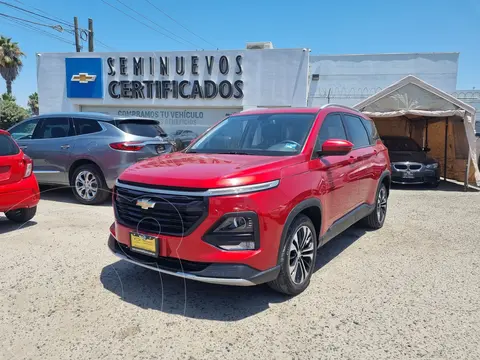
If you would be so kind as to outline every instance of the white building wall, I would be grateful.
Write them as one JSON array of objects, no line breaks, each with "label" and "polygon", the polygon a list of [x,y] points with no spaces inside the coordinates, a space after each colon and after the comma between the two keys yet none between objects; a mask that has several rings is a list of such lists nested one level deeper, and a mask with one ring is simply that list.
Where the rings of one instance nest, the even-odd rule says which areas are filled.
[{"label": "white building wall", "polygon": [[385,54],[363,55],[310,55],[310,77],[318,73],[319,80],[311,80],[308,103],[311,106],[320,106],[329,102],[352,106],[356,104],[406,76],[413,75],[446,92],[451,93],[455,91],[456,87],[459,53],[437,53],[415,54]]},{"label": "white building wall", "polygon": [[[127,114],[138,114],[165,120],[164,125],[181,122],[190,123],[191,116],[199,116],[201,111],[203,123],[196,125],[207,126],[219,120],[228,113],[256,107],[306,107],[307,98],[309,51],[305,49],[274,49],[252,50],[242,50],[212,51],[100,53],[46,53],[37,55],[37,73],[40,113],[75,111],[99,111],[118,115]],[[240,80],[243,96],[224,98],[218,95],[209,99],[199,96],[189,98],[173,97],[171,92],[169,98],[146,98],[115,98],[109,95],[108,86],[113,81],[151,81],[190,81],[189,85],[184,89],[191,90],[193,81],[198,81],[203,87],[204,81],[214,81],[217,85],[226,80],[233,84]],[[103,98],[74,98],[66,96],[71,81],[66,74],[66,58],[102,58],[103,70],[94,81],[103,80]],[[134,59],[144,58],[143,74],[134,73]],[[185,74],[179,75],[176,71],[176,58],[183,58],[185,62]],[[160,74],[160,59],[168,59],[168,74]],[[228,73],[222,72],[220,68],[221,57],[226,57],[229,65]],[[120,58],[126,58],[126,71],[122,75],[120,69]],[[151,57],[155,65],[151,75],[150,66]],[[198,64],[195,72],[192,67],[193,62]],[[112,74],[112,62],[112,58],[116,74]],[[117,85],[114,93],[119,93],[120,89]]]},{"label": "white building wall", "polygon": [[476,113],[476,132],[480,134],[480,90],[456,90],[452,95],[476,108],[477,112]]}]

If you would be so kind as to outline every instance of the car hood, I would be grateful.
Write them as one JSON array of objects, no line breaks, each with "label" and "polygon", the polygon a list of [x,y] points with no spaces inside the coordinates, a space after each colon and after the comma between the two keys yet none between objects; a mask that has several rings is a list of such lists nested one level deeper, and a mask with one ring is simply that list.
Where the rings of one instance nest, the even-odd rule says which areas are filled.
[{"label": "car hood", "polygon": [[426,164],[435,162],[435,160],[427,156],[425,152],[421,151],[419,152],[399,151],[401,152],[393,151],[389,151],[389,155],[391,163],[398,162],[417,162]]},{"label": "car hood", "polygon": [[246,155],[216,154],[195,154],[178,152],[141,161],[126,169],[119,178],[120,181],[132,182],[163,186],[206,189],[254,184],[280,179],[282,168],[298,161],[295,157],[290,156],[286,157]]}]

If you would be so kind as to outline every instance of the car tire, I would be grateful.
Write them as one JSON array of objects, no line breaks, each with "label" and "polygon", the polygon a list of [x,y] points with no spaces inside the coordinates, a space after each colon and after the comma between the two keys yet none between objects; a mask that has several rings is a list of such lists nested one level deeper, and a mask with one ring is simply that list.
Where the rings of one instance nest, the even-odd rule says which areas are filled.
[{"label": "car tire", "polygon": [[[304,291],[309,285],[311,277],[314,271],[317,252],[317,236],[315,228],[310,218],[304,215],[298,215],[289,227],[287,232],[285,244],[281,250],[280,267],[278,278],[268,283],[269,286],[276,291],[291,296],[297,295]],[[301,250],[299,254],[298,249]]]},{"label": "car tire", "polygon": [[386,217],[387,212],[388,198],[388,192],[385,184],[381,183],[377,191],[375,202],[375,207],[373,211],[366,217],[362,221],[363,225],[371,229],[378,229],[382,228]]},{"label": "car tire", "polygon": [[96,165],[90,164],[86,164],[84,165],[80,165],[73,173],[71,181],[72,190],[76,198],[80,203],[88,205],[95,205],[103,203],[110,195],[110,191],[106,184],[105,179],[100,169]]},{"label": "car tire", "polygon": [[8,219],[14,222],[20,223],[24,223],[29,221],[30,220],[35,216],[37,208],[36,206],[29,208],[25,208],[13,210],[6,212],[5,215]]},{"label": "car tire", "polygon": [[427,185],[431,188],[438,188],[440,184],[440,181],[435,181],[437,182],[430,183]]}]

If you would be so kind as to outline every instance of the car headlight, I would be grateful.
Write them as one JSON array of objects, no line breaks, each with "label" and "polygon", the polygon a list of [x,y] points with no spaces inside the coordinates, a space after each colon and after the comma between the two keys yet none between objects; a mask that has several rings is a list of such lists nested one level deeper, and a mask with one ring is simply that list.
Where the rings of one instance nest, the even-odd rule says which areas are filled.
[{"label": "car headlight", "polygon": [[439,164],[437,163],[433,163],[431,164],[427,164],[426,167],[428,169],[437,169]]},{"label": "car headlight", "polygon": [[212,227],[202,238],[205,242],[224,250],[254,250],[259,248],[258,218],[255,212],[243,212],[239,213],[231,213],[225,215],[218,221]]}]

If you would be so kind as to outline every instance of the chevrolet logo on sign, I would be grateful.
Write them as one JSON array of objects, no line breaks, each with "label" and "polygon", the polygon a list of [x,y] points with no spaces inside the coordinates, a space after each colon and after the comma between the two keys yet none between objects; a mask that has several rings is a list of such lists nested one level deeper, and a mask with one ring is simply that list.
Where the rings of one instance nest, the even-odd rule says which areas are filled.
[{"label": "chevrolet logo on sign", "polygon": [[72,76],[71,81],[77,81],[80,83],[85,83],[94,82],[96,78],[96,75],[90,75],[87,73],[79,73],[78,75],[74,75]]},{"label": "chevrolet logo on sign", "polygon": [[137,200],[136,205],[140,207],[144,210],[150,209],[155,207],[156,203],[152,201],[150,200],[152,199],[139,199],[141,200]]},{"label": "chevrolet logo on sign", "polygon": [[103,98],[103,58],[86,58],[74,57],[72,58],[65,58],[66,82],[67,98]]}]

